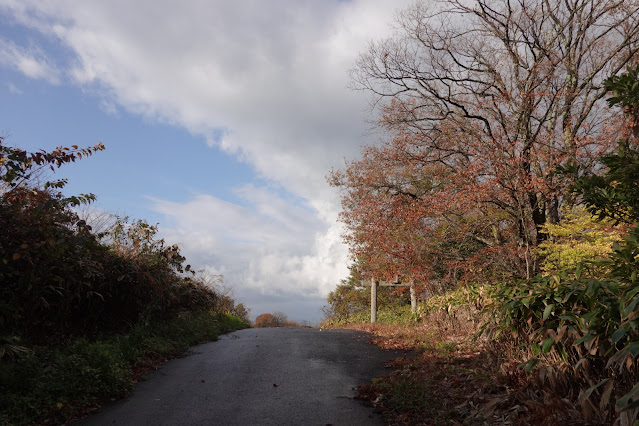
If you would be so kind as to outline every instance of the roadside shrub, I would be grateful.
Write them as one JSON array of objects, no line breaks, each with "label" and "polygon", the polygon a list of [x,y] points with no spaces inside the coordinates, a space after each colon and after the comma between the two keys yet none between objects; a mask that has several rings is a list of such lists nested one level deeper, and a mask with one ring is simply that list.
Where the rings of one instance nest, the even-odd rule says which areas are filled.
[{"label": "roadside shrub", "polygon": [[611,383],[609,389],[600,405],[605,408],[616,398],[620,409],[631,409],[639,407],[639,385],[627,394],[639,379],[639,371],[635,362],[639,352],[639,287],[637,280],[639,269],[639,229],[633,227],[621,245],[615,245],[610,258],[597,261],[596,266],[610,268],[610,277],[601,280],[582,276],[583,270],[588,268],[589,263],[582,263],[573,271],[563,271],[555,275],[539,276],[512,286],[501,286],[494,295],[498,323],[492,330],[494,338],[504,331],[519,336],[529,345],[532,356],[523,366],[530,371],[542,361],[552,364],[564,364],[569,367],[576,393],[583,392],[589,396],[603,391],[607,388],[597,390],[604,380]]},{"label": "roadside shrub", "polygon": [[270,313],[263,313],[256,318],[254,325],[257,329],[258,328],[277,327],[279,325],[274,315]]},{"label": "roadside shrub", "polygon": [[53,151],[31,153],[7,146],[0,137],[0,224],[0,304],[0,327],[7,338],[20,337],[33,343],[53,342],[69,336],[90,336],[127,330],[144,315],[167,319],[186,311],[207,311],[220,305],[221,297],[212,289],[187,275],[191,270],[177,245],[170,245],[157,236],[158,228],[142,220],[131,222],[126,218],[118,218],[110,229],[96,235],[84,220],[80,220],[72,207],[88,203],[95,198],[91,194],[65,198],[59,190],[65,186],[65,180],[50,181],[40,185],[31,182],[34,175],[42,176],[43,166],[54,168],[104,149],[102,144],[86,149],[60,147]]},{"label": "roadside shrub", "polygon": [[59,148],[49,153],[45,152],[30,153],[4,145],[4,140],[0,137],[0,224],[0,284],[0,325],[13,333],[44,333],[72,325],[73,312],[80,305],[88,305],[90,309],[101,296],[95,289],[95,284],[105,278],[102,261],[106,250],[102,248],[88,226],[73,212],[72,207],[89,202],[95,198],[90,194],[71,197],[65,197],[57,190],[65,185],[65,180],[47,182],[39,188],[30,184],[30,178],[44,167],[54,168],[105,148],[101,144],[87,149],[73,149]]},{"label": "roadside shrub", "polygon": [[[246,320],[232,315],[234,300],[226,294],[221,295],[195,277],[177,245],[170,245],[157,236],[158,228],[142,220],[131,222],[126,218],[120,218],[97,235],[73,208],[91,202],[95,198],[91,193],[66,198],[59,190],[65,186],[66,180],[49,181],[41,185],[33,177],[43,178],[44,168],[54,169],[103,149],[103,144],[81,150],[76,146],[32,153],[7,146],[0,136],[0,283],[0,424],[66,423],[72,418],[105,400],[122,396],[132,389],[131,368],[138,363],[175,356],[193,344],[216,339],[219,334],[251,326]],[[243,307],[237,311],[246,317],[248,310]],[[227,312],[219,312],[222,305],[230,307]]]},{"label": "roadside shrub", "polygon": [[37,347],[26,356],[17,361],[0,364],[0,388],[3,392],[3,397],[0,403],[0,418],[3,424],[24,424],[53,415],[64,420],[70,415],[72,409],[69,405],[80,406],[90,404],[101,398],[121,396],[130,391],[132,385],[128,366],[113,345],[100,342],[91,343],[82,339],[61,347]]},{"label": "roadside shrub", "polygon": [[190,346],[201,342],[215,340],[221,334],[248,327],[247,323],[232,315],[222,313],[200,312],[181,316],[168,321],[142,321],[135,325],[129,333],[113,336],[107,339],[93,342],[83,338],[73,340],[53,346],[37,346],[20,357],[0,362],[0,424],[32,424],[46,421],[53,424],[67,423],[75,416],[90,411],[103,401],[124,396],[131,391],[134,378],[140,379],[132,373],[132,367],[138,363],[155,362],[179,355]]}]

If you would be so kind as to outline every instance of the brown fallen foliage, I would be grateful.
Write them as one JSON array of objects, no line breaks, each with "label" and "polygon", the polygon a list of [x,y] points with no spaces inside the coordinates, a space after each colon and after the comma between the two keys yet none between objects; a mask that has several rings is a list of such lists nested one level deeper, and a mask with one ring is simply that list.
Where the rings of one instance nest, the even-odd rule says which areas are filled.
[{"label": "brown fallen foliage", "polygon": [[479,324],[463,315],[451,316],[445,313],[436,313],[424,318],[419,323],[412,325],[386,324],[359,324],[348,327],[370,332],[375,335],[370,342],[383,348],[413,350],[417,355],[413,357],[398,359],[392,362],[393,372],[386,376],[374,379],[372,383],[359,386],[357,398],[366,401],[383,413],[389,425],[577,425],[600,424],[586,421],[571,395],[560,395],[537,384],[533,377],[517,367],[520,363],[505,356],[494,343],[475,338]]}]

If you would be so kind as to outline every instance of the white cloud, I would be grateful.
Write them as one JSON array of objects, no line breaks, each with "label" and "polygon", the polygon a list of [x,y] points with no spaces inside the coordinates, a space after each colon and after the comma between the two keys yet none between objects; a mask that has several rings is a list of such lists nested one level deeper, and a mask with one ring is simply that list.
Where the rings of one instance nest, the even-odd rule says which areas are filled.
[{"label": "white cloud", "polygon": [[[339,208],[336,195],[323,178],[332,166],[340,166],[343,157],[354,157],[365,140],[362,117],[366,101],[362,94],[347,90],[347,71],[368,42],[389,32],[389,20],[395,10],[408,2],[375,0],[335,1],[294,0],[192,1],[176,2],[167,0],[123,1],[83,1],[0,0],[0,11],[13,14],[19,22],[57,39],[76,55],[71,68],[65,71],[77,85],[100,92],[103,103],[188,129],[191,133],[204,135],[210,143],[252,165],[259,177],[283,189],[245,186],[236,193],[247,201],[243,207],[203,193],[182,204],[169,200],[153,200],[156,210],[167,216],[166,235],[183,243],[194,263],[224,270],[238,287],[272,297],[285,294],[323,296],[346,274],[346,248],[341,244],[340,227],[335,222]],[[23,72],[44,75],[34,66],[24,65]],[[290,198],[277,195],[284,192],[295,195]]]},{"label": "white cloud", "polygon": [[60,79],[60,74],[57,68],[46,56],[40,49],[32,47],[28,48],[22,47],[9,40],[0,38],[0,62],[7,64],[32,79],[42,79],[47,81],[52,84],[58,84]]},{"label": "white cloud", "polygon": [[295,315],[296,319],[317,320],[320,311],[314,312],[312,317],[305,316],[306,310],[295,312],[296,301],[308,298],[315,300],[324,299],[326,295],[347,272],[345,259],[346,248],[338,243],[340,231],[337,224],[328,225],[313,214],[309,209],[291,204],[269,189],[246,186],[236,191],[248,202],[248,208],[233,204],[209,195],[198,195],[186,204],[154,199],[154,209],[163,214],[168,220],[162,231],[168,241],[179,241],[188,260],[197,265],[208,265],[210,269],[225,276],[225,281],[235,289],[238,298],[251,306],[260,306],[265,298],[274,298],[285,304],[291,304],[291,316]]}]

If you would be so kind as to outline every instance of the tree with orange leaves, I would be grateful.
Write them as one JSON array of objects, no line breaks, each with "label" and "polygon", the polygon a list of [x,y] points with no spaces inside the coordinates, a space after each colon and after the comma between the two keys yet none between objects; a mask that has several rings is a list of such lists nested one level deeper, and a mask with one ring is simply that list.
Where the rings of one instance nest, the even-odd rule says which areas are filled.
[{"label": "tree with orange leaves", "polygon": [[467,173],[478,185],[499,187],[500,197],[485,197],[483,201],[495,203],[521,222],[521,240],[534,246],[543,236],[539,232],[545,221],[557,222],[566,179],[553,172],[557,165],[575,161],[588,170],[599,155],[614,146],[614,119],[603,101],[603,80],[619,72],[636,58],[639,47],[639,0],[522,0],[476,1],[438,0],[418,3],[398,14],[396,35],[373,45],[361,56],[353,75],[354,84],[373,93],[382,113],[382,124],[396,134],[412,136],[419,144],[425,160]]},{"label": "tree with orange leaves", "polygon": [[391,38],[373,44],[360,58],[352,76],[355,87],[370,91],[381,114],[381,124],[394,137],[390,142],[363,150],[362,159],[348,164],[344,171],[332,172],[331,183],[343,189],[343,215],[353,256],[368,269],[426,277],[443,263],[473,272],[482,270],[492,262],[510,256],[521,259],[517,268],[506,261],[504,270],[529,276],[537,271],[533,248],[545,238],[543,224],[560,220],[560,205],[574,202],[564,191],[576,176],[557,173],[558,168],[568,164],[579,164],[583,173],[596,167],[596,159],[613,148],[619,131],[618,117],[605,105],[602,81],[636,60],[639,49],[639,0],[511,0],[462,2],[457,0],[441,0],[416,4],[398,14],[396,32]]}]

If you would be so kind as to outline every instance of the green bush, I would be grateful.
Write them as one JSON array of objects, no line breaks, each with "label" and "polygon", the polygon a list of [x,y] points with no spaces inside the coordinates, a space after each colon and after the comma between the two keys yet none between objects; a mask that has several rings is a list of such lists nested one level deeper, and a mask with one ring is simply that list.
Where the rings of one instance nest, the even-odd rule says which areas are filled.
[{"label": "green bush", "polygon": [[58,190],[65,186],[64,180],[46,182],[43,186],[32,181],[32,176],[44,167],[55,168],[104,149],[102,144],[86,149],[60,147],[53,151],[31,153],[7,146],[0,137],[0,224],[0,301],[0,336],[19,337],[33,344],[58,341],[70,337],[93,337],[100,334],[126,331],[144,315],[167,319],[185,312],[213,309],[222,297],[192,277],[185,276],[190,270],[177,245],[170,245],[157,236],[158,228],[142,220],[129,223],[127,218],[119,218],[109,231],[97,235],[92,232],[91,227],[74,212],[73,207],[94,200],[93,194],[65,198]]},{"label": "green bush", "polygon": [[[414,324],[418,317],[412,313],[410,305],[403,305],[399,306],[387,306],[378,309],[377,316],[377,323],[386,324]],[[352,324],[357,324],[370,323],[370,306],[369,309],[365,311],[359,311],[348,316],[336,316],[326,319],[322,322],[322,327],[337,327]]]},{"label": "green bush", "polygon": [[247,327],[247,323],[231,314],[201,312],[186,315],[169,321],[155,322],[139,322],[128,334],[118,335],[102,341],[91,341],[81,338],[56,346],[38,346],[25,355],[14,360],[4,360],[0,365],[0,392],[3,396],[0,400],[0,424],[28,424],[48,419],[53,422],[66,422],[75,415],[80,414],[98,403],[126,395],[132,388],[131,368],[138,362],[148,359],[161,359],[178,355],[194,344],[214,340],[221,334]]},{"label": "green bush", "polygon": [[[531,371],[542,361],[548,364],[562,363],[567,366],[574,393],[602,397],[600,405],[603,411],[616,399],[618,410],[639,408],[639,372],[636,361],[639,351],[639,283],[636,278],[639,271],[639,228],[632,228],[622,244],[614,246],[610,258],[597,261],[597,267],[607,267],[611,272],[606,279],[586,278],[582,271],[591,264],[582,262],[575,270],[563,271],[554,275],[538,276],[531,280],[498,287],[493,296],[494,304],[489,308],[498,320],[485,328],[494,339],[504,332],[510,333],[525,344],[530,349],[532,356],[521,366]],[[609,381],[609,391],[604,393],[606,387],[599,387]]]},{"label": "green bush", "polygon": [[25,357],[17,361],[0,363],[0,387],[4,396],[0,404],[0,418],[9,423],[21,424],[42,419],[50,415],[62,419],[70,414],[70,410],[75,406],[85,406],[98,400],[125,395],[132,387],[129,367],[122,358],[117,346],[103,342],[91,342],[81,339],[60,347],[37,347]]},{"label": "green bush", "polygon": [[450,313],[461,307],[471,307],[475,309],[480,309],[492,291],[494,285],[482,284],[468,284],[468,285],[436,295],[434,295],[425,300],[422,308],[427,312],[446,311]]}]

